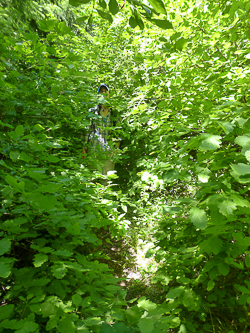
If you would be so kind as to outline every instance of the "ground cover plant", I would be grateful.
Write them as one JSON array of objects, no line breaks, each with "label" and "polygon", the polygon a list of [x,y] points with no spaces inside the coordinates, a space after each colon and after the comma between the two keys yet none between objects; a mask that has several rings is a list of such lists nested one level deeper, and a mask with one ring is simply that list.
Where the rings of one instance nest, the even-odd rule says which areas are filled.
[{"label": "ground cover plant", "polygon": [[[85,332],[116,333],[139,332],[143,333],[174,332],[249,332],[250,288],[249,283],[250,255],[249,215],[250,149],[249,92],[250,35],[249,16],[250,6],[248,1],[168,1],[156,0],[147,2],[131,1],[119,3],[115,0],[105,1],[18,1],[5,0],[0,3],[1,28],[0,59],[1,147],[0,154],[0,185],[2,204],[0,210],[0,275],[1,279],[0,332]],[[83,158],[82,150],[84,130],[89,121],[88,110],[98,103],[97,88],[100,82],[108,82],[111,92],[110,104],[121,120],[115,131],[122,137],[122,146],[116,155],[117,175],[110,175],[105,186],[99,171],[101,163],[98,156]],[[150,264],[141,271],[142,281],[124,281],[127,272],[133,270],[132,257],[141,241],[152,243],[146,254]]]}]

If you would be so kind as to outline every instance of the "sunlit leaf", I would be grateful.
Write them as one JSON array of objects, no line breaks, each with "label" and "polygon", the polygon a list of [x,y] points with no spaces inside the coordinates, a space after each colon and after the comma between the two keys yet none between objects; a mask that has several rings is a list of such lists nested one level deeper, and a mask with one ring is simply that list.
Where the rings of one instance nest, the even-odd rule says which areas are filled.
[{"label": "sunlit leaf", "polygon": [[167,14],[164,4],[162,1],[163,0],[149,0],[149,2],[150,4],[157,13],[166,14]]},{"label": "sunlit leaf", "polygon": [[167,20],[153,19],[150,20],[150,21],[159,27],[163,29],[173,29],[172,23]]},{"label": "sunlit leaf", "polygon": [[196,207],[193,207],[190,211],[190,218],[192,222],[195,226],[197,228],[201,229],[205,229],[207,225],[207,217],[205,211]]}]

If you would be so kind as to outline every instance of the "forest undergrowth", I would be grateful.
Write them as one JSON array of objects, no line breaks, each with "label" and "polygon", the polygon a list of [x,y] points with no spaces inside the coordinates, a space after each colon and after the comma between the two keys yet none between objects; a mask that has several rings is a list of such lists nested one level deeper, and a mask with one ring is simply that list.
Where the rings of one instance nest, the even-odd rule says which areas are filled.
[{"label": "forest undergrowth", "polygon": [[[117,1],[67,0],[3,0],[0,4],[0,190],[1,196],[0,219],[0,333],[160,333],[164,332],[175,333],[247,333],[250,328],[250,186],[250,123],[249,108],[250,40],[249,1],[172,0],[126,1],[121,5]],[[82,154],[84,134],[90,123],[88,110],[101,102],[96,92],[101,81],[109,84],[111,97],[103,102],[113,109],[120,121],[113,130],[123,141],[115,156],[117,174],[101,175],[100,170],[105,157],[92,153],[84,159]]]}]

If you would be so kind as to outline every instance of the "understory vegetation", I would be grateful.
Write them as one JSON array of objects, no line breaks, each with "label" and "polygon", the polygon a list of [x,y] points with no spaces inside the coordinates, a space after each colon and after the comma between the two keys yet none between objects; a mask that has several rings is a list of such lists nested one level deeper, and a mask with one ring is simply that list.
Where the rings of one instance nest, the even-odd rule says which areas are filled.
[{"label": "understory vegetation", "polygon": [[[203,332],[244,333],[250,330],[250,118],[249,110],[250,62],[250,3],[246,0],[221,1],[201,0],[109,0],[2,0],[0,4],[0,178],[1,203],[0,210],[0,332],[5,333],[75,333],[182,333]],[[110,86],[111,97],[107,102],[121,119],[114,130],[123,140],[114,157],[117,173],[103,176],[100,171],[106,157],[93,153],[85,158],[82,154],[84,131],[89,122],[88,110],[99,103],[97,88],[102,81]]]}]

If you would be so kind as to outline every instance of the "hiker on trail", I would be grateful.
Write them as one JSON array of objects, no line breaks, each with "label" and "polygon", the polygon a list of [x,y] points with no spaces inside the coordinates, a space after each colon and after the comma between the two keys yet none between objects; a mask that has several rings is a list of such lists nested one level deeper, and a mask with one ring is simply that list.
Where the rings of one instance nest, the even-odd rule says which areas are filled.
[{"label": "hiker on trail", "polygon": [[[84,137],[84,146],[82,150],[83,156],[84,158],[90,155],[94,155],[98,159],[98,163],[100,163],[102,174],[106,176],[109,171],[113,171],[115,166],[114,161],[115,156],[117,153],[116,149],[119,148],[121,139],[120,138],[116,139],[115,127],[117,122],[111,108],[105,104],[100,104],[90,109],[89,112],[90,125],[86,129]],[[97,91],[98,94],[103,94],[104,98],[107,99],[110,97],[108,85],[102,83],[99,87]]]}]

